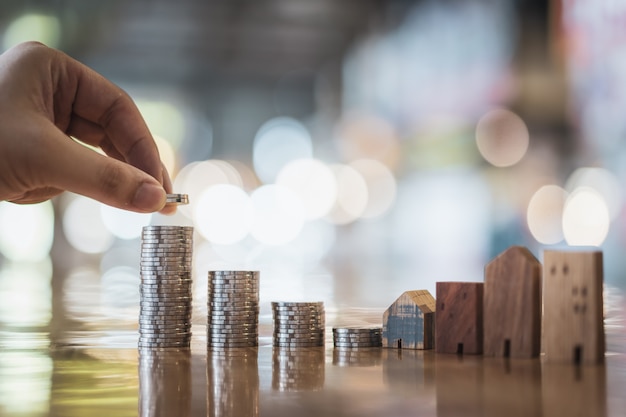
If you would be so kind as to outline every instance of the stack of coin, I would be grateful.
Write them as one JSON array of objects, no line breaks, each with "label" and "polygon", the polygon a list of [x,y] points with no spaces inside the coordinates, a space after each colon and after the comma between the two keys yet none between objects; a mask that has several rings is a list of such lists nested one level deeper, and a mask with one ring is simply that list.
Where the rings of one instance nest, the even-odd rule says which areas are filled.
[{"label": "stack of coin", "polygon": [[347,327],[333,327],[333,339],[334,347],[339,348],[348,348],[352,349],[357,348],[382,347],[382,327],[371,327],[349,326]]},{"label": "stack of coin", "polygon": [[274,323],[273,342],[274,346],[301,347],[324,346],[325,324],[325,315],[323,302],[272,302],[273,319]]},{"label": "stack of coin", "polygon": [[258,346],[259,293],[259,271],[209,271],[208,278],[207,310],[208,314],[207,321],[207,347],[211,349],[220,349]]},{"label": "stack of coin", "polygon": [[139,324],[139,347],[161,347],[166,348],[179,347],[189,347],[191,338],[192,290],[192,269],[193,227],[177,226],[145,226],[142,232],[141,259],[140,309]]}]

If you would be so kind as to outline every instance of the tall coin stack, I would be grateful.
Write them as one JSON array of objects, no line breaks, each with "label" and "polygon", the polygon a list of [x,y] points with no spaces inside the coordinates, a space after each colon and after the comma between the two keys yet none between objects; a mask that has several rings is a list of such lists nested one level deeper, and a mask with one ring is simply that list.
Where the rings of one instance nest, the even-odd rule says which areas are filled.
[{"label": "tall coin stack", "polygon": [[273,322],[274,322],[273,343],[274,346],[294,347],[312,347],[324,345],[325,327],[325,315],[323,302],[272,302]]},{"label": "tall coin stack", "polygon": [[211,349],[220,349],[258,346],[259,300],[259,271],[208,271],[207,318],[207,347]]},{"label": "tall coin stack", "polygon": [[192,271],[193,227],[179,226],[145,226],[142,232],[141,259],[140,309],[139,324],[139,347],[156,347],[160,348],[179,347],[189,347],[191,338],[192,292]]},{"label": "tall coin stack", "polygon": [[361,327],[355,326],[353,327],[333,327],[333,339],[334,347],[339,348],[347,348],[354,349],[359,348],[382,347],[382,327]]}]

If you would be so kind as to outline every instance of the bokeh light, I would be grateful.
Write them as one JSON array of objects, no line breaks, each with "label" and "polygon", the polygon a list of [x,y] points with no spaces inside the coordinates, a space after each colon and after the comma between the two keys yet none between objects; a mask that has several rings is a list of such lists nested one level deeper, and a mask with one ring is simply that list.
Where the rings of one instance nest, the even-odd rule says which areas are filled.
[{"label": "bokeh light", "polygon": [[173,187],[175,192],[188,194],[189,198],[189,205],[180,206],[179,211],[188,217],[192,217],[202,193],[210,187],[219,184],[230,184],[236,186],[240,186],[243,182],[239,173],[234,167],[225,161],[213,160],[207,160],[205,161],[193,162],[183,167],[173,181]]},{"label": "bokeh light", "polygon": [[100,204],[100,211],[103,223],[110,233],[119,238],[128,240],[140,238],[143,226],[149,225],[153,214],[147,213],[138,213],[120,209],[103,204]]},{"label": "bokeh light", "polygon": [[51,287],[52,271],[52,263],[49,257],[38,262],[9,262],[0,269],[0,294],[2,294],[2,301],[0,305],[0,322],[8,323],[12,326],[27,327],[42,327],[48,325],[52,316],[52,291]]},{"label": "bokeh light", "polygon": [[609,230],[610,220],[609,210],[601,194],[593,189],[586,187],[580,187],[568,196],[563,213],[563,230],[565,239],[568,244],[574,246],[600,246],[606,238]]},{"label": "bokeh light", "polygon": [[523,120],[516,114],[506,109],[495,109],[482,116],[477,125],[476,130],[476,140],[478,148],[481,154],[488,162],[497,167],[506,167],[514,165],[522,159],[526,153],[529,145],[529,132],[527,127]]},{"label": "bokeh light", "polygon": [[63,231],[69,243],[76,249],[85,253],[101,253],[110,248],[114,241],[114,237],[105,224],[102,218],[100,211],[101,203],[83,196],[76,195],[68,205],[63,215]]},{"label": "bokeh light", "polygon": [[593,189],[599,193],[603,198],[609,211],[611,220],[614,220],[619,214],[622,208],[623,197],[622,186],[616,176],[606,169],[602,168],[583,167],[576,170],[569,177],[565,185],[565,189],[571,193],[577,188],[582,187],[588,187]]},{"label": "bokeh light", "polygon": [[305,211],[305,219],[311,220],[323,217],[328,213],[334,204],[337,196],[337,185],[335,177],[330,168],[320,161],[315,159],[298,159],[287,164],[279,173],[276,183],[289,189],[295,193],[301,201]]},{"label": "bokeh light", "polygon": [[388,121],[376,115],[362,112],[352,111],[344,115],[337,129],[336,135],[338,139],[338,147],[346,160],[353,160],[365,158],[378,160],[388,166],[393,167],[397,165],[400,155],[400,150],[399,141],[394,126]]},{"label": "bokeh light", "polygon": [[540,188],[534,193],[529,202],[527,210],[527,219],[529,231],[537,241],[543,244],[555,244],[563,240],[563,226],[562,217],[566,199],[567,193],[564,189],[556,185],[545,185]]},{"label": "bokeh light", "polygon": [[285,117],[280,117],[269,120],[261,126],[254,139],[253,150],[253,162],[255,171],[262,182],[267,183],[271,183],[275,181],[280,171],[289,163],[293,160],[312,157],[313,151],[311,137],[309,131],[299,122],[293,118]]},{"label": "bokeh light", "polygon": [[5,31],[3,38],[3,46],[5,50],[25,41],[38,41],[54,48],[58,48],[61,37],[61,25],[57,17],[49,15],[39,14],[25,14],[10,22]]},{"label": "bokeh light", "polygon": [[166,140],[160,136],[156,135],[153,135],[156,144],[159,151],[160,157],[163,164],[171,176],[177,168],[176,153],[172,145]]},{"label": "bokeh light", "polygon": [[164,101],[151,100],[138,98],[135,102],[152,134],[160,137],[166,140],[176,150],[180,148],[185,136],[185,119],[182,113],[175,104]]},{"label": "bokeh light", "polygon": [[132,268],[127,266],[117,266],[106,271],[101,278],[101,292],[100,292],[103,308],[109,318],[128,319],[129,315],[128,310],[133,311],[137,311],[137,307],[140,300],[139,293],[140,276],[136,268]]},{"label": "bokeh light", "polygon": [[368,199],[366,208],[361,216],[363,218],[375,218],[384,215],[392,206],[395,201],[397,190],[397,184],[394,175],[385,165],[378,161],[369,159],[361,159],[350,163],[349,166],[356,170],[366,182]]},{"label": "bokeh light", "polygon": [[249,196],[241,188],[226,184],[219,184],[208,188],[201,194],[195,207],[193,218],[195,227],[204,238],[213,243],[224,244],[233,244],[245,238],[249,233],[254,220],[254,210]]},{"label": "bokeh light", "polygon": [[335,176],[338,190],[336,202],[328,215],[329,220],[333,223],[338,225],[347,224],[354,221],[360,217],[366,209],[368,201],[368,189],[367,184],[359,172],[352,167],[345,165],[336,165],[330,166]]},{"label": "bokeh light", "polygon": [[5,202],[0,202],[0,252],[9,259],[16,261],[39,261],[45,259],[50,252],[53,243],[54,233],[54,211],[51,203],[47,201],[42,203],[29,205],[21,205]]},{"label": "bokeh light", "polygon": [[63,283],[63,291],[62,295],[64,304],[69,318],[73,320],[91,325],[96,325],[103,320],[102,312],[101,293],[101,272],[96,268],[85,265],[78,268],[72,269],[67,275]]},{"label": "bokeh light", "polygon": [[251,201],[254,208],[255,218],[251,230],[252,236],[260,242],[271,245],[279,245],[287,243],[295,239],[303,227],[304,217],[304,208],[298,196],[291,190],[285,187],[278,185],[265,185],[254,191],[251,195]]}]

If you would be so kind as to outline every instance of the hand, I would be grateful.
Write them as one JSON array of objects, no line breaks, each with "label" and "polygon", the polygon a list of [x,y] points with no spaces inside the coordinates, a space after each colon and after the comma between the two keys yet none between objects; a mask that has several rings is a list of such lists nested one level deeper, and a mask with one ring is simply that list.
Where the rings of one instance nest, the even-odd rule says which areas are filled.
[{"label": "hand", "polygon": [[[92,70],[61,52],[35,42],[27,42],[19,45],[0,55],[0,199],[24,204],[44,201],[66,190],[90,197],[112,206],[138,212],[161,211],[168,214],[176,209],[165,206],[166,192],[171,192],[171,180],[160,159],[157,148],[147,127],[132,99],[122,90]],[[108,156],[102,155],[76,142],[73,138],[103,150]]]}]

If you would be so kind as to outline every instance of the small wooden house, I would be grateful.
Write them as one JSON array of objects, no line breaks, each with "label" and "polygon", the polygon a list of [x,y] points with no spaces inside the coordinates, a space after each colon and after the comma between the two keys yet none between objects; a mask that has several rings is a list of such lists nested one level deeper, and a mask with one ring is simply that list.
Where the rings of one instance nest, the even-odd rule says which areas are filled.
[{"label": "small wooden house", "polygon": [[600,251],[551,251],[544,251],[543,283],[544,287],[544,320],[543,324],[545,357],[547,361],[583,363],[600,363],[604,361],[605,347],[605,338],[603,312],[603,257]]},{"label": "small wooden house", "polygon": [[484,284],[480,282],[436,282],[437,307],[436,330],[436,353],[481,354],[483,350],[483,292]]},{"label": "small wooden house", "polygon": [[436,304],[434,297],[426,290],[414,290],[405,292],[383,313],[383,320],[382,343],[384,347],[403,349],[432,349],[434,345],[435,308]]},{"label": "small wooden house", "polygon": [[484,320],[483,324],[484,334],[483,355],[488,356],[520,358],[529,358],[538,357],[540,353],[541,331],[541,264],[526,247],[513,245],[485,266],[484,293]]}]

